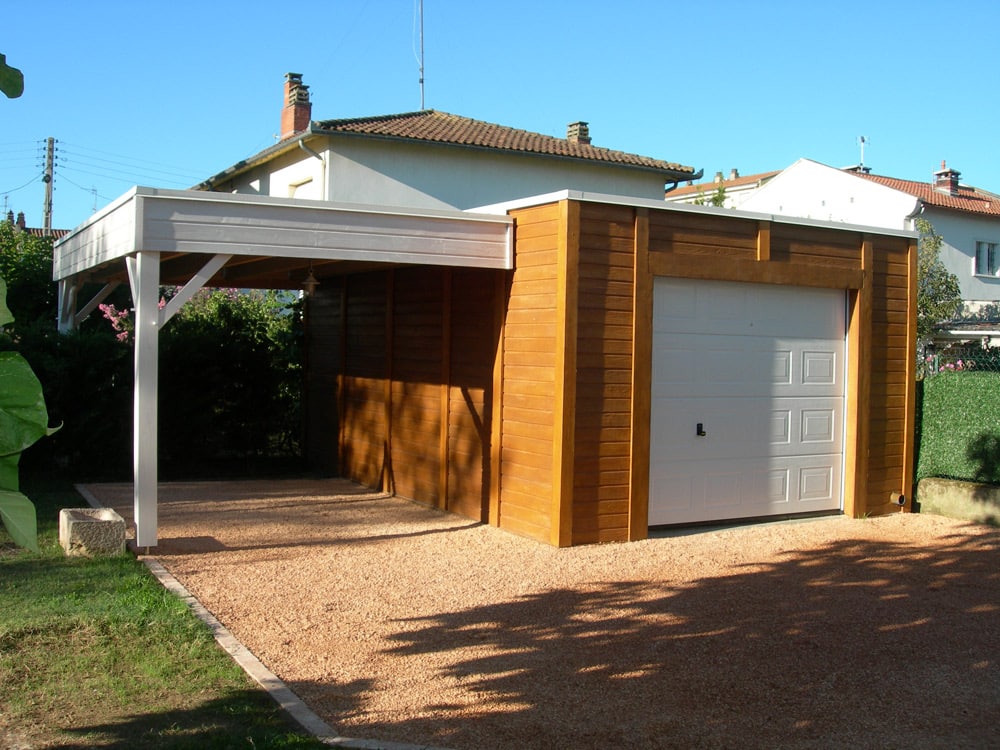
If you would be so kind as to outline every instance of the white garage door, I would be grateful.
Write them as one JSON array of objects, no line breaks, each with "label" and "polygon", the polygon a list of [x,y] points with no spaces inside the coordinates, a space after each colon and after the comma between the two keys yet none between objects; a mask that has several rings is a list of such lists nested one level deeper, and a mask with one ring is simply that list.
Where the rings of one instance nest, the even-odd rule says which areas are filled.
[{"label": "white garage door", "polygon": [[723,282],[709,282],[656,278],[654,288],[653,351],[649,525],[658,525],[736,519],[841,509],[846,323],[844,291]]}]

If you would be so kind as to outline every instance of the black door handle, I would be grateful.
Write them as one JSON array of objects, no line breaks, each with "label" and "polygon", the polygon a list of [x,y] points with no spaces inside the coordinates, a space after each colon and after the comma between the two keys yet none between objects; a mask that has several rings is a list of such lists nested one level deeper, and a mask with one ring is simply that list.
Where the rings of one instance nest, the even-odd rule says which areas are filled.
[{"label": "black door handle", "polygon": [[704,423],[697,423],[696,430],[696,436],[703,437],[707,435],[706,431],[704,429]]}]

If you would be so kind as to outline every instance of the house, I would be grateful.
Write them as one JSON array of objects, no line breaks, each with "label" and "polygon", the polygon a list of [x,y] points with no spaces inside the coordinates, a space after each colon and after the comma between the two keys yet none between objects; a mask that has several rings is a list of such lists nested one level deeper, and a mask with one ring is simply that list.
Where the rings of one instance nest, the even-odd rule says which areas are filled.
[{"label": "house", "polygon": [[716,172],[712,181],[695,184],[692,180],[682,186],[669,186],[665,194],[665,199],[670,202],[698,205],[713,205],[726,208],[740,208],[743,202],[773,177],[779,174],[780,170],[748,175],[740,175],[739,170],[733,168],[725,178],[722,171]]},{"label": "house", "polygon": [[987,339],[1000,341],[1000,196],[960,183],[960,173],[943,163],[930,182],[913,181],[873,174],[866,168],[839,169],[801,158],[746,198],[741,205],[744,209],[820,220],[899,229],[913,229],[917,218],[926,219],[943,239],[940,257],[946,268],[958,278],[966,309],[958,320],[947,322],[936,337],[939,343]]},{"label": "house", "polygon": [[567,189],[661,199],[665,186],[698,179],[702,173],[684,165],[594,146],[587,122],[571,122],[563,139],[431,110],[353,119],[312,121],[310,94],[299,73],[286,74],[279,143],[200,183],[195,190],[301,198],[371,205],[463,210],[515,198]]},{"label": "house", "polygon": [[[156,545],[156,410],[157,332],[201,285],[311,287],[307,302],[306,450],[313,467],[557,546],[647,538],[650,526],[842,512],[854,517],[906,509],[912,485],[916,236],[905,229],[873,229],[663,202],[664,181],[686,169],[531,134],[462,119],[448,139],[475,138],[475,144],[442,142],[423,130],[410,139],[391,118],[333,123],[366,132],[326,132],[303,117],[274,149],[214,177],[195,192],[135,188],[59,242],[54,263],[67,328],[81,315],[73,292],[84,278],[131,285],[136,308],[135,513],[139,546]],[[460,183],[480,199],[507,185],[501,201],[458,211],[459,194],[442,174],[420,177],[420,153],[429,172],[448,158]],[[301,188],[344,199],[338,180],[348,170],[369,178],[361,203],[300,197]],[[578,180],[565,189],[519,195],[553,179]],[[624,195],[593,192],[600,169]],[[160,283],[183,285],[162,310],[158,304]],[[404,125],[451,121],[433,112]],[[561,175],[550,179],[538,165],[549,165]],[[651,198],[641,178],[660,185]],[[378,183],[396,204],[380,201]]]},{"label": "house", "polygon": [[41,237],[50,236],[54,239],[58,239],[68,234],[70,230],[66,229],[54,229],[48,232],[41,228],[27,227],[25,216],[23,212],[18,212],[16,219],[13,211],[9,209],[6,219],[7,223],[15,227],[17,231],[22,232],[35,237]]}]

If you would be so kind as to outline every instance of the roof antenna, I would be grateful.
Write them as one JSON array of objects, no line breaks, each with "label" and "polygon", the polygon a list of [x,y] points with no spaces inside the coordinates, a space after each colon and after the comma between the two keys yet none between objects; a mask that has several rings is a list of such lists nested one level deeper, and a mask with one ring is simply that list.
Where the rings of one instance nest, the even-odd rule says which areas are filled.
[{"label": "roof antenna", "polygon": [[419,68],[420,104],[421,111],[425,109],[424,78],[424,35],[423,12],[423,0],[418,0],[419,25],[420,31],[420,48],[417,60]]},{"label": "roof antenna", "polygon": [[866,136],[859,136],[858,140],[860,145],[860,160],[859,167],[861,172],[866,172],[871,170],[866,169],[864,161],[865,157],[865,147],[869,140]]}]

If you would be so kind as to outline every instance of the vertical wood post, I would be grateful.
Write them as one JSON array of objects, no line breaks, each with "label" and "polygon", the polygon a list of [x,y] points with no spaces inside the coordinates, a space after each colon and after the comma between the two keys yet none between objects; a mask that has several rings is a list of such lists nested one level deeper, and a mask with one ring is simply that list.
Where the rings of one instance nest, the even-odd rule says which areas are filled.
[{"label": "vertical wood post", "polygon": [[555,368],[554,422],[552,499],[550,509],[550,542],[556,546],[568,546],[572,544],[572,525],[574,486],[576,386],[579,269],[580,205],[577,201],[561,201],[560,206],[560,232],[557,251],[557,262]]},{"label": "vertical wood post", "polygon": [[382,490],[393,495],[395,490],[392,462],[392,386],[393,370],[394,300],[395,274],[393,269],[389,269],[386,273],[385,335],[385,364],[383,394],[384,400],[384,446]]},{"label": "vertical wood post", "polygon": [[449,437],[449,423],[451,380],[451,352],[452,278],[452,270],[446,267],[442,273],[442,316],[441,339],[442,343],[441,366],[439,451],[439,498],[437,506],[442,509],[448,509]]},{"label": "vertical wood post", "polygon": [[134,404],[133,415],[134,518],[136,526],[136,543],[138,547],[152,547],[157,545],[158,422],[157,402],[158,398],[159,270],[159,252],[140,251],[127,259],[130,274],[135,312]]},{"label": "vertical wood post", "polygon": [[649,209],[637,208],[635,216],[634,237],[632,363],[631,403],[630,487],[628,533],[629,542],[648,538],[651,406],[653,279],[648,263],[649,241]]},{"label": "vertical wood post", "polygon": [[912,499],[914,491],[915,459],[916,385],[917,329],[917,303],[918,241],[910,240],[907,253],[908,267],[907,332],[905,411],[904,430],[904,451],[903,470],[901,480],[901,490],[907,498],[907,506],[912,510]]},{"label": "vertical wood post", "polygon": [[869,437],[871,346],[873,288],[873,263],[874,249],[871,237],[865,235],[861,247],[861,261],[863,276],[861,288],[851,294],[848,327],[848,363],[844,463],[844,512],[848,517],[861,518],[867,511],[869,452]]},{"label": "vertical wood post", "polygon": [[500,498],[501,488],[501,450],[503,431],[503,398],[504,378],[503,380],[506,309],[509,272],[495,270],[495,288],[494,328],[496,337],[492,377],[492,392],[490,422],[490,454],[488,523],[499,527],[501,510]]}]

